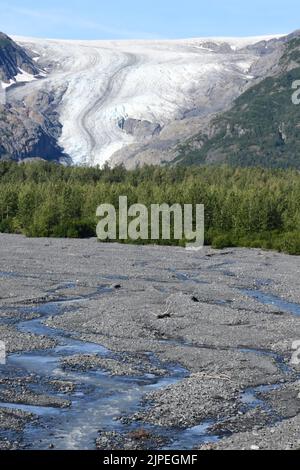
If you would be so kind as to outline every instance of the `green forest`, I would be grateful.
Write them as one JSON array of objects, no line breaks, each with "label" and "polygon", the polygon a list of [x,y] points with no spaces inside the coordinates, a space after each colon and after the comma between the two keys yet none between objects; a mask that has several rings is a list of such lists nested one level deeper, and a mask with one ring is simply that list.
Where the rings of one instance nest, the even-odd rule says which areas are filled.
[{"label": "green forest", "polygon": [[[128,204],[141,203],[148,207],[152,204],[205,204],[205,243],[216,248],[237,246],[273,249],[291,254],[300,254],[300,175],[297,170],[270,170],[262,168],[235,168],[227,166],[192,166],[162,167],[148,166],[127,172],[122,166],[111,169],[107,167],[103,168],[69,167],[43,162],[20,164],[9,162],[0,162],[0,232],[24,234],[29,237],[95,237],[97,224],[96,209],[102,203],[110,203],[118,207],[119,196],[128,196]],[[185,240],[170,240],[168,244],[183,245]],[[166,240],[157,240],[158,244],[165,244]],[[147,243],[141,239],[140,243]]]}]

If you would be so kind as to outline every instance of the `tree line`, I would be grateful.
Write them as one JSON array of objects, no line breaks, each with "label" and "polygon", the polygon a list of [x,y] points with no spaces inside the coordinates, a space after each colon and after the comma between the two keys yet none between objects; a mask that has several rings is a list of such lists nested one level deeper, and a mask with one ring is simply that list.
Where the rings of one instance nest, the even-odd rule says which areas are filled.
[{"label": "tree line", "polygon": [[[121,166],[111,169],[107,166],[103,168],[69,167],[43,162],[38,162],[18,164],[13,162],[0,162],[0,232],[24,234],[29,237],[61,237],[80,238],[96,236],[96,209],[100,204],[109,203],[118,207],[119,196],[128,196],[128,205],[140,203],[149,207],[153,204],[205,204],[205,243],[217,248],[234,246],[255,247],[278,250],[291,254],[300,254],[300,173],[296,170],[270,170],[262,168],[233,168],[229,166],[216,167],[212,166],[166,167],[148,166],[130,171]],[[184,240],[159,240],[155,243],[164,244],[184,245]],[[145,239],[140,243],[148,243]]]}]

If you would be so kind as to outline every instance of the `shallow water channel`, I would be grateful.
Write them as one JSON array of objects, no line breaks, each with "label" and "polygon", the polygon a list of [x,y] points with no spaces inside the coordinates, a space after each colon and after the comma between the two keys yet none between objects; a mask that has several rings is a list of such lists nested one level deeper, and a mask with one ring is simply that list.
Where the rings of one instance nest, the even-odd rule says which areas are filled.
[{"label": "shallow water channel", "polygon": [[[81,296],[48,302],[32,307],[21,307],[18,312],[26,314],[31,313],[39,314],[39,318],[18,322],[17,327],[20,331],[42,335],[56,340],[57,346],[47,350],[14,354],[8,356],[7,365],[0,368],[2,374],[14,373],[33,374],[41,377],[33,390],[38,393],[60,397],[71,401],[71,407],[61,408],[25,405],[12,403],[0,403],[0,407],[13,408],[31,412],[39,417],[38,422],[27,425],[23,434],[22,444],[25,448],[48,449],[50,444],[56,449],[94,449],[99,431],[115,431],[126,434],[142,424],[123,424],[118,418],[124,415],[129,415],[137,411],[143,406],[142,398],[149,392],[175,383],[188,375],[188,371],[175,364],[160,364],[158,359],[149,352],[149,360],[166,370],[166,375],[162,377],[149,374],[125,377],[112,376],[103,370],[96,370],[80,372],[62,369],[60,362],[62,358],[80,354],[94,354],[107,357],[114,357],[114,353],[99,345],[82,341],[73,337],[68,332],[49,327],[44,323],[46,319],[76,309],[76,305],[87,296]],[[150,429],[153,434],[162,435],[169,441],[165,448],[192,449],[202,443],[216,441],[220,436],[209,433],[209,427],[215,423],[205,422],[189,429],[165,429],[145,425],[141,427]],[[245,291],[244,293],[255,298],[261,303],[271,303],[295,315],[300,315],[300,306],[263,293],[259,291]],[[275,384],[271,387],[263,386],[243,391],[241,401],[247,409],[257,406],[267,407],[257,396],[258,392],[271,390],[279,386]],[[64,380],[76,385],[74,392],[63,394],[50,389],[48,380]],[[243,352],[270,355],[285,374],[290,374],[289,368],[281,357],[272,352],[250,349]],[[104,287],[97,291],[97,295],[104,295],[112,290]]]}]

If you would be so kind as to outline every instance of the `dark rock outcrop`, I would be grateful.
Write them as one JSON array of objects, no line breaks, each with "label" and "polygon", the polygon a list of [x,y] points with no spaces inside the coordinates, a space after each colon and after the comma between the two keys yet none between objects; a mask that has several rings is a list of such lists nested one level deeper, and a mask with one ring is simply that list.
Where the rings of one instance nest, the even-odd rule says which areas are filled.
[{"label": "dark rock outcrop", "polygon": [[133,135],[140,139],[145,139],[150,138],[160,133],[162,129],[161,125],[158,123],[153,123],[149,121],[145,120],[139,120],[131,118],[126,119],[119,120],[119,127],[129,135]]},{"label": "dark rock outcrop", "polygon": [[[69,157],[65,155],[58,143],[62,127],[59,120],[58,106],[65,89],[54,92],[46,89],[31,91],[22,98],[0,100],[0,160],[11,159],[19,161],[30,158],[40,158],[53,161],[70,162]],[[7,83],[14,81],[15,77],[23,71],[39,78],[40,71],[27,51],[18,45],[5,34],[0,33],[0,81]]]},{"label": "dark rock outcrop", "polygon": [[50,92],[38,91],[40,92],[29,94],[23,102],[8,103],[4,106],[0,106],[0,159],[8,159],[21,160],[34,157],[42,157],[43,159],[68,162],[69,158],[63,152],[57,142],[61,134],[61,127],[58,114],[56,110],[60,97],[54,97]]},{"label": "dark rock outcrop", "polygon": [[33,75],[37,75],[41,72],[32,59],[23,48],[16,44],[13,40],[3,33],[0,33],[0,80],[8,84],[15,76],[19,74],[21,70]]}]

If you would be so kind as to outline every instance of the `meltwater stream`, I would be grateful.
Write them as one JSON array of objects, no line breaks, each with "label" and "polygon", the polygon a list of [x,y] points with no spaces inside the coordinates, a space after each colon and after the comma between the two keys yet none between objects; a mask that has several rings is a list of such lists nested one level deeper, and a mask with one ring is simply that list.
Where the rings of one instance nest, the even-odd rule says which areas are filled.
[{"label": "meltwater stream", "polygon": [[[266,293],[258,289],[239,289],[242,293],[254,299],[261,304],[277,307],[284,312],[291,314],[295,316],[300,316],[300,304],[290,302],[272,294]],[[281,416],[275,416],[271,407],[258,397],[258,394],[263,393],[267,393],[280,388],[282,384],[274,384],[272,385],[263,385],[245,390],[241,397],[241,401],[245,404],[247,408],[254,408],[258,406],[274,416],[274,421],[281,421]],[[248,348],[241,348],[240,351],[247,353],[255,352],[255,354],[270,357],[274,360],[279,370],[284,373],[286,377],[293,376],[294,371],[290,365],[286,363],[283,357],[276,353],[271,351],[255,350]]]},{"label": "meltwater stream", "polygon": [[[30,312],[39,314],[40,318],[19,322],[17,326],[20,331],[41,335],[55,339],[58,345],[51,349],[10,355],[7,360],[6,372],[20,370],[28,374],[34,374],[41,378],[34,391],[49,396],[54,395],[46,381],[61,380],[71,382],[76,386],[75,391],[68,394],[55,393],[55,396],[71,400],[71,406],[67,408],[57,408],[49,406],[37,406],[15,403],[0,403],[0,407],[15,409],[31,412],[39,417],[39,422],[27,425],[23,435],[22,443],[25,448],[46,449],[51,445],[56,449],[77,449],[86,450],[95,448],[95,441],[100,431],[118,431],[122,434],[137,429],[137,424],[122,424],[118,418],[135,412],[140,409],[142,398],[146,393],[175,383],[189,374],[181,366],[161,364],[162,368],[166,370],[166,376],[160,377],[150,374],[139,376],[123,377],[111,376],[102,370],[80,372],[61,369],[60,359],[79,354],[95,354],[100,356],[113,357],[113,353],[100,345],[75,339],[67,332],[49,327],[43,322],[49,317],[62,314],[68,310],[72,311],[78,302],[84,298],[75,297],[71,299],[50,302],[33,307],[20,308],[20,312],[26,313]],[[181,449],[191,449],[197,444],[217,439],[217,436],[207,436],[208,424],[204,423],[187,430],[163,429],[145,425],[154,435],[168,437],[170,443],[179,443]],[[149,357],[157,366],[158,360],[149,353]],[[102,293],[112,290],[102,289]]]},{"label": "meltwater stream", "polygon": [[283,299],[277,296],[264,292],[260,290],[250,289],[242,289],[241,291],[248,296],[253,298],[262,304],[275,306],[285,312],[290,313],[296,316],[300,316],[300,304],[294,303]]},{"label": "meltwater stream", "polygon": [[[43,394],[70,400],[72,405],[68,408],[61,408],[25,405],[13,403],[0,403],[0,407],[19,409],[31,412],[39,417],[38,423],[30,424],[25,428],[22,442],[25,448],[46,449],[53,445],[55,449],[94,449],[96,439],[100,431],[115,431],[125,434],[137,428],[138,423],[124,424],[117,419],[123,415],[129,415],[139,410],[143,396],[154,389],[159,389],[179,381],[189,373],[181,367],[173,364],[160,364],[167,374],[162,378],[150,374],[126,377],[111,376],[102,370],[80,372],[61,369],[60,359],[79,354],[94,354],[107,357],[114,357],[113,353],[100,345],[78,340],[65,331],[48,327],[44,322],[48,317],[62,314],[75,309],[77,303],[87,298],[87,295],[48,302],[37,306],[20,308],[19,311],[25,313],[31,312],[39,314],[40,318],[19,322],[17,326],[20,331],[42,335],[55,339],[57,345],[51,349],[10,355],[7,361],[6,370],[37,374],[41,379],[33,391]],[[209,427],[217,422],[209,421],[188,429],[167,429],[143,424],[143,428],[149,429],[153,435],[162,436],[168,439],[167,449],[189,450],[202,443],[216,441],[220,436],[209,433]],[[267,409],[266,404],[256,396],[261,391],[269,391],[279,386],[275,384],[271,386],[263,386],[245,390],[241,395],[241,402],[247,409],[259,406],[264,408],[271,414],[272,410]],[[248,295],[254,297],[260,302],[275,304],[293,314],[299,315],[300,306],[286,302],[258,291],[243,291]],[[281,371],[288,375],[292,372],[281,356],[269,351],[239,348],[243,352],[272,357]],[[74,392],[63,394],[53,391],[47,383],[50,380],[62,380],[71,382],[76,386]],[[104,294],[113,290],[103,287],[97,290],[97,294]],[[159,361],[149,352],[149,359],[155,361],[156,367]]]}]

